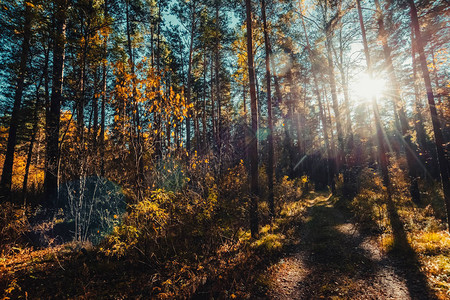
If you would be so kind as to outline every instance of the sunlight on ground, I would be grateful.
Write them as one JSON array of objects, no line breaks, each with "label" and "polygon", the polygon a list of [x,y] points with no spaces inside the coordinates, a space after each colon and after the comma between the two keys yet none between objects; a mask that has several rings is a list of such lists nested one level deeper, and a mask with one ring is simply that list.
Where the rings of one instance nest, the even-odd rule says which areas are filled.
[{"label": "sunlight on ground", "polygon": [[[411,215],[412,211],[403,210],[401,213],[404,219],[410,217],[415,219],[408,225],[409,229],[407,233],[408,237],[408,241],[415,253],[421,266],[421,272],[427,277],[428,283],[436,295],[438,299],[449,299],[450,295],[450,285],[449,281],[450,275],[450,235],[445,229],[435,228],[432,229],[418,225],[421,223],[417,220],[425,218],[423,211],[414,211],[415,215]],[[395,247],[395,239],[392,233],[387,233],[381,236],[380,245],[384,251],[388,252],[393,251],[399,251]]]}]

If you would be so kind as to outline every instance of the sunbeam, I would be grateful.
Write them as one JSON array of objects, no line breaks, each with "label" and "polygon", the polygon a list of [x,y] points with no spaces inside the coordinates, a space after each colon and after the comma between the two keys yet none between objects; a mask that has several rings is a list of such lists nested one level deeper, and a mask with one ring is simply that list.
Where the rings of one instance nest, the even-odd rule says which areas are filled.
[{"label": "sunbeam", "polygon": [[354,95],[358,98],[363,98],[361,99],[369,100],[375,97],[379,97],[384,94],[387,85],[385,81],[381,79],[377,78],[371,78],[368,74],[363,74],[351,84],[350,89],[353,95]]}]

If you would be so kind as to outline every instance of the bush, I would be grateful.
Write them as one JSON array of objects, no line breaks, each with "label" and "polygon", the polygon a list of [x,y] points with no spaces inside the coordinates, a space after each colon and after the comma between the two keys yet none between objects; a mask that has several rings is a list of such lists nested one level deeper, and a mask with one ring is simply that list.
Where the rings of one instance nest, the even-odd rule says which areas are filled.
[{"label": "bush", "polygon": [[71,229],[74,233],[75,240],[80,241],[90,241],[96,244],[108,234],[119,221],[120,216],[125,212],[126,206],[124,193],[120,187],[108,180],[95,176],[88,177],[84,176],[77,180],[66,182],[63,186],[60,196],[60,206],[65,208],[63,216],[65,223],[74,225]]},{"label": "bush", "polygon": [[25,213],[25,209],[21,207],[18,207],[9,202],[0,203],[0,252],[6,252],[13,248],[16,244],[23,236],[29,229],[29,224]]},{"label": "bush", "polygon": [[279,212],[280,207],[285,203],[296,201],[298,201],[304,194],[309,181],[307,176],[303,176],[300,178],[291,179],[290,180],[288,176],[284,176],[279,183],[275,185],[275,199],[276,203],[275,204]]},{"label": "bush", "polygon": [[382,213],[384,210],[386,190],[380,177],[373,169],[365,167],[361,172],[359,179],[359,191],[350,204],[350,208],[356,218],[356,220],[363,230],[378,230],[381,226],[380,221],[382,217]]},{"label": "bush", "polygon": [[181,256],[195,258],[200,255],[208,255],[226,240],[237,239],[236,235],[240,228],[247,226],[246,205],[245,197],[247,189],[247,182],[245,178],[245,168],[242,162],[224,173],[220,182],[216,184],[206,165],[208,160],[196,161],[185,173],[186,178],[196,177],[196,185],[190,185],[188,181],[179,191],[172,191],[162,188],[148,192],[146,197],[135,204],[129,205],[128,210],[119,224],[115,226],[112,232],[101,245],[101,250],[108,256],[143,256],[155,263]]}]

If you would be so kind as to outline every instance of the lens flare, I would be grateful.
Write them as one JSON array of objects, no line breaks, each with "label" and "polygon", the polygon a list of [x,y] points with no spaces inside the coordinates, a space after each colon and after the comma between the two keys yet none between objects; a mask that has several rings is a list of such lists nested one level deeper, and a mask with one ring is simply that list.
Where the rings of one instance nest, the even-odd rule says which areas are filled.
[{"label": "lens flare", "polygon": [[351,87],[353,94],[359,98],[362,98],[368,100],[372,99],[374,97],[378,97],[383,94],[385,90],[386,84],[384,80],[375,78],[371,78],[366,73],[354,81]]}]

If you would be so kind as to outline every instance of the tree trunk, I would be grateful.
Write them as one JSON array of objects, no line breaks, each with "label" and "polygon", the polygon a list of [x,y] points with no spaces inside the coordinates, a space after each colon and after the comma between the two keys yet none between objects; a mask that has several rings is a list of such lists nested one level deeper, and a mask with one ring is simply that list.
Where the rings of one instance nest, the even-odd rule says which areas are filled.
[{"label": "tree trunk", "polygon": [[438,158],[439,167],[447,212],[447,222],[450,223],[450,185],[448,165],[448,161],[445,156],[444,147],[444,142],[441,127],[437,113],[429,72],[422,42],[422,39],[416,7],[413,0],[407,0],[410,7],[411,18],[411,22],[414,29],[416,38],[415,40],[418,52],[427,94],[427,96],[432,122],[435,142]]},{"label": "tree trunk", "polygon": [[[157,130],[155,140],[155,156],[158,161],[162,158],[162,141],[161,130],[162,126],[161,125],[161,111],[154,111],[154,119],[155,129]],[[157,75],[161,77],[160,60],[160,55],[161,53],[160,48],[161,34],[160,36],[161,28],[161,12],[160,1],[158,1],[158,12],[156,24],[157,26],[157,30],[156,34],[157,38],[156,43],[156,51],[155,55]],[[161,103],[161,98],[159,94],[157,95],[158,103]]]},{"label": "tree trunk", "polygon": [[92,140],[92,144],[93,146],[91,151],[95,156],[98,152],[98,112],[99,114],[98,107],[98,99],[99,91],[98,80],[99,82],[98,75],[99,70],[97,66],[94,71],[94,93],[92,102],[93,124]]},{"label": "tree trunk", "polygon": [[206,85],[207,87],[206,81],[207,65],[206,50],[204,54],[203,76],[203,101],[202,122],[203,125],[202,130],[202,138],[203,142],[202,146],[203,148],[203,152],[206,153],[207,145],[207,129],[206,108],[206,89],[207,91]]},{"label": "tree trunk", "polygon": [[[105,176],[105,125],[106,112],[107,88],[107,56],[108,55],[107,48],[109,34],[105,31],[103,39],[103,44],[102,79],[102,96],[100,118],[100,134],[99,141],[100,147],[99,152],[101,161],[100,164],[100,173],[101,177]],[[104,0],[104,13],[105,21],[109,22],[108,0]]]},{"label": "tree trunk", "polygon": [[341,123],[341,119],[338,100],[337,97],[337,90],[335,78],[334,66],[332,48],[332,43],[331,32],[328,27],[326,30],[326,44],[327,54],[328,68],[328,72],[330,83],[332,103],[332,106],[335,116],[337,135],[338,142],[337,161],[336,161],[338,171],[342,167],[344,156],[343,158],[344,152],[344,148],[343,133]]},{"label": "tree trunk", "polygon": [[[422,162],[424,166],[427,159],[429,158],[430,152],[428,148],[426,136],[426,132],[424,126],[424,120],[422,114],[422,102],[419,93],[419,89],[417,83],[418,76],[417,75],[417,67],[415,45],[414,30],[415,29],[411,28],[411,46],[412,62],[413,80],[413,84],[415,100],[414,113],[415,111],[415,119],[414,121],[418,144],[422,153]],[[423,166],[422,169],[424,177],[428,177],[427,167]]]},{"label": "tree trunk", "polygon": [[269,39],[266,16],[266,7],[265,0],[261,0],[261,5],[263,24],[264,29],[265,51],[266,80],[267,96],[268,124],[268,158],[267,165],[268,187],[269,193],[268,197],[269,207],[271,218],[275,217],[274,196],[274,150],[273,131],[272,108],[271,80],[270,56],[272,55]]},{"label": "tree trunk", "polygon": [[135,165],[137,173],[136,181],[136,185],[137,189],[138,199],[142,199],[143,186],[144,180],[144,171],[143,150],[140,121],[139,106],[138,102],[135,98],[136,94],[136,86],[135,71],[134,58],[132,49],[131,38],[131,33],[129,11],[129,7],[130,5],[128,0],[126,8],[126,17],[127,41],[128,53],[130,61],[130,65],[132,78],[132,98],[131,104],[134,111],[133,116],[135,125],[134,123],[137,138],[134,144],[135,152]]},{"label": "tree trunk", "polygon": [[[392,192],[388,168],[388,164],[389,164],[385,149],[384,142],[384,138],[382,126],[379,114],[379,111],[376,96],[373,96],[372,101],[378,144],[378,148],[380,164],[380,168],[382,173],[383,182],[387,190],[388,201],[388,205],[391,206],[392,202]],[[363,41],[364,51],[366,59],[367,69],[368,74],[370,79],[374,78],[373,77],[371,61],[369,51],[364,23],[360,2],[360,0],[356,0],[357,4],[359,19]]]},{"label": "tree trunk", "polygon": [[333,167],[330,168],[330,163],[332,160],[332,155],[330,149],[328,133],[328,125],[325,117],[320,90],[317,78],[316,70],[314,67],[314,63],[313,52],[310,43],[308,34],[302,12],[301,2],[299,2],[299,7],[303,30],[304,32],[308,50],[310,63],[311,63],[311,69],[313,77],[314,91],[316,97],[318,102],[319,110],[319,117],[322,124],[322,131],[324,138],[325,148],[326,150],[328,163],[327,164],[327,180],[329,185],[332,185],[333,178],[333,174],[331,174],[330,169],[333,169]]},{"label": "tree trunk", "polygon": [[445,119],[443,114],[444,108],[442,105],[442,94],[439,92],[440,90],[439,78],[437,72],[437,67],[434,53],[434,49],[432,47],[431,52],[432,60],[433,72],[434,82],[438,100],[438,114],[441,125],[442,127]]},{"label": "tree trunk", "polygon": [[393,95],[394,104],[397,108],[400,123],[402,138],[408,166],[408,173],[410,181],[410,193],[413,201],[416,203],[420,203],[420,191],[419,191],[417,174],[415,164],[417,158],[413,146],[409,132],[409,126],[404,107],[404,103],[400,94],[400,87],[395,72],[392,59],[391,50],[388,44],[388,34],[385,28],[381,8],[378,0],[375,0],[375,3],[378,17],[379,36],[381,40],[383,48],[383,52],[386,64],[386,69],[388,73],[390,82],[393,90],[391,94]]},{"label": "tree trunk", "polygon": [[53,45],[53,65],[52,88],[52,93],[50,103],[49,118],[47,121],[47,149],[46,168],[44,184],[44,190],[46,203],[47,207],[52,207],[58,198],[58,186],[59,164],[60,155],[59,144],[60,118],[60,114],[62,98],[63,74],[65,57],[66,33],[66,25],[68,0],[55,0],[56,7],[55,18],[55,33]]},{"label": "tree trunk", "polygon": [[[81,59],[81,67],[79,83],[79,91],[78,98],[76,102],[77,122],[77,127],[79,159],[80,160],[84,158],[83,155],[85,149],[84,144],[84,116],[85,100],[86,72],[86,68],[87,50],[89,37],[86,32],[90,29],[85,28],[84,39],[84,43],[82,48]],[[84,27],[82,24],[82,30]],[[82,172],[82,170],[79,171]]]},{"label": "tree trunk", "polygon": [[39,130],[39,109],[41,108],[40,93],[39,91],[42,83],[47,84],[47,73],[49,58],[50,47],[45,50],[45,59],[43,71],[42,75],[40,79],[39,83],[36,88],[36,100],[33,118],[33,129],[27,156],[25,171],[22,187],[23,199],[25,204],[27,193],[27,188],[29,175],[29,171],[31,164],[33,149],[37,134]]},{"label": "tree trunk", "polygon": [[[196,18],[195,9],[195,0],[191,4],[191,28],[190,37],[189,54],[188,67],[187,80],[186,103],[189,107],[191,103],[191,76],[193,60],[194,35],[195,31],[195,16]],[[190,153],[191,143],[191,119],[192,109],[188,107],[188,112],[186,120],[186,151]]]},{"label": "tree trunk", "polygon": [[25,8],[25,19],[23,27],[23,37],[19,68],[19,72],[16,85],[13,108],[12,112],[5,157],[0,185],[0,194],[9,197],[12,183],[12,173],[14,161],[14,154],[17,141],[17,130],[19,123],[19,118],[23,92],[24,88],[24,81],[27,69],[27,62],[29,57],[30,41],[32,33],[31,34],[32,10],[32,4],[24,0],[23,4]]},{"label": "tree trunk", "polygon": [[211,103],[211,114],[212,132],[212,136],[215,143],[217,146],[217,137],[216,132],[217,124],[216,126],[217,119],[216,121],[215,102],[215,95],[213,81],[214,83],[214,70],[213,57],[211,53],[210,63],[211,61],[210,68],[210,79],[211,85],[210,83],[211,89],[210,93]]},{"label": "tree trunk", "polygon": [[27,193],[27,188],[29,175],[29,171],[31,164],[33,149],[36,138],[37,133],[39,129],[39,122],[38,113],[40,106],[40,97],[39,92],[37,89],[36,96],[36,100],[33,119],[33,128],[27,155],[27,159],[25,168],[25,172],[22,187],[22,191],[24,204],[25,204]]},{"label": "tree trunk", "polygon": [[258,183],[258,143],[257,139],[258,121],[258,113],[255,83],[254,61],[253,52],[252,19],[251,10],[252,12],[251,4],[251,0],[246,0],[246,9],[247,41],[247,50],[248,64],[251,106],[251,125],[252,123],[249,148],[251,187],[250,219],[251,238],[258,238],[258,198],[259,194]]},{"label": "tree trunk", "polygon": [[220,31],[220,23],[219,8],[221,1],[219,0],[215,0],[215,6],[216,20],[215,24],[216,36],[214,51],[215,62],[214,63],[216,93],[217,105],[217,128],[216,126],[217,134],[217,145],[219,161],[219,171],[221,168],[221,153],[222,143],[221,138],[222,140],[221,123],[221,96],[220,73],[220,59],[219,54],[220,39],[219,35]]}]

